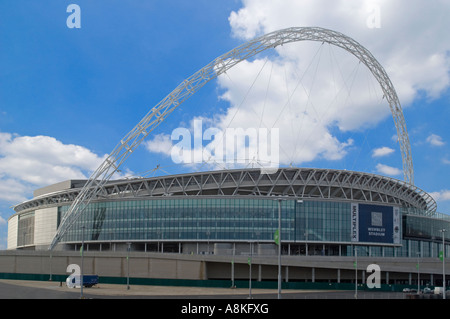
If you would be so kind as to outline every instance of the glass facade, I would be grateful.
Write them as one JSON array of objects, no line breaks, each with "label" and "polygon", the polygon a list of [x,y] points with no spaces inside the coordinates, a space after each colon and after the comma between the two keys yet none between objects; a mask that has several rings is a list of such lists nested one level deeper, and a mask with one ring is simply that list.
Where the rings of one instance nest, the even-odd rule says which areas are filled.
[{"label": "glass facade", "polygon": [[[223,243],[243,242],[274,243],[274,234],[278,226],[278,200],[267,198],[222,197],[209,198],[175,197],[146,200],[117,200],[91,203],[77,221],[63,237],[62,242],[79,246],[84,237],[84,242],[92,244],[130,242],[153,243],[166,242],[176,244],[192,242]],[[353,256],[356,249],[359,256],[405,257],[420,258],[437,258],[442,250],[442,229],[446,229],[445,236],[445,255],[450,257],[450,219],[442,218],[433,218],[409,214],[405,208],[399,208],[402,216],[400,245],[377,243],[356,243],[351,241],[351,202],[321,201],[288,199],[280,200],[282,225],[282,253],[292,255],[328,255]],[[34,245],[34,230],[35,215],[33,211],[19,215],[17,227],[17,246]],[[58,206],[58,226],[70,206]]]},{"label": "glass facade", "polygon": [[[240,241],[273,242],[274,233],[278,227],[278,199],[247,199],[232,197],[224,198],[179,198],[144,200],[99,202],[90,204],[73,227],[66,234],[62,241],[69,242],[80,242],[82,238],[82,226],[84,226],[84,240],[104,242],[118,241]],[[282,242],[351,242],[350,202],[317,201],[298,201],[294,199],[281,200]],[[60,216],[68,210],[69,206],[59,207]]]},{"label": "glass facade", "polygon": [[[278,226],[278,202],[273,200],[226,198],[204,198],[202,199],[161,199],[134,201],[118,201],[95,203],[90,204],[84,213],[64,237],[64,241],[68,242],[81,241],[82,231],[82,225],[85,229],[85,240],[112,241],[122,241],[126,240],[141,241],[156,241],[160,240],[185,241],[205,241],[209,240],[220,241],[271,241],[275,230]],[[286,232],[289,240],[293,240],[295,235],[295,201],[287,201],[282,203],[282,227]],[[59,213],[63,214],[67,211],[69,206],[59,207]]]},{"label": "glass facade", "polygon": [[444,234],[444,238],[449,241],[450,237],[450,221],[446,220],[442,220],[421,216],[409,215],[405,215],[403,219],[404,228],[404,232],[405,236],[410,238],[437,239],[442,239],[442,234],[441,230],[445,229],[447,230]]},{"label": "glass facade", "polygon": [[335,202],[305,201],[302,203],[296,203],[296,215],[297,225],[296,229],[295,240],[302,241],[320,241],[343,242],[348,242],[351,240],[350,235],[350,203]]}]

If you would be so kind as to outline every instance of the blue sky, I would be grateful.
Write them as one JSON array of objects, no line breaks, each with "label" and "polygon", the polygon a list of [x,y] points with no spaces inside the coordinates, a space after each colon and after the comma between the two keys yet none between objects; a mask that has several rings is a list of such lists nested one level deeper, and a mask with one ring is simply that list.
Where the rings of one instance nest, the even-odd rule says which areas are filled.
[{"label": "blue sky", "polygon": [[[0,249],[6,249],[7,220],[13,213],[11,206],[31,198],[34,189],[67,179],[89,177],[102,160],[148,111],[184,80],[218,56],[254,37],[283,28],[295,26],[319,26],[339,31],[353,38],[372,52],[391,78],[402,105],[412,149],[416,185],[434,196],[440,212],[450,213],[450,131],[447,126],[450,115],[450,23],[441,12],[450,12],[450,5],[444,1],[359,1],[310,0],[298,1],[234,0],[212,1],[203,0],[121,1],[2,0],[0,4]],[[282,113],[282,118],[295,118],[297,122],[275,122],[274,126],[292,130],[281,146],[286,152],[280,155],[284,165],[346,169],[369,172],[403,179],[401,158],[392,117],[374,80],[348,53],[316,42],[283,47],[235,67],[224,76],[208,84],[182,105],[148,138],[123,166],[120,176],[148,171],[160,164],[164,169],[158,173],[175,173],[201,169],[196,165],[175,165],[170,155],[170,135],[178,127],[192,128],[193,119],[201,119],[205,129],[210,126],[224,128],[234,113],[232,127],[257,126],[249,112],[264,104],[266,116],[277,117],[270,111],[288,103],[277,96],[292,94],[301,74],[306,74],[303,88],[312,94],[307,98],[298,94],[300,114],[289,99],[290,115]],[[72,2],[81,8],[81,28],[68,28],[66,21],[70,14],[65,10]],[[331,78],[338,94],[326,103]],[[300,121],[304,127],[302,132],[296,131]],[[202,169],[213,169],[215,165],[205,165]],[[314,112],[317,117],[305,116]]]}]

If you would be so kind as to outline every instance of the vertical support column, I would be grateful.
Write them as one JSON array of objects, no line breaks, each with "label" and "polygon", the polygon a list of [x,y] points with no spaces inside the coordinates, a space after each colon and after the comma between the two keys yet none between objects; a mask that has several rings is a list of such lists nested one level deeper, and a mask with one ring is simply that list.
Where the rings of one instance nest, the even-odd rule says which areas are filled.
[{"label": "vertical support column", "polygon": [[262,280],[262,266],[260,263],[258,266],[258,281],[261,282]]},{"label": "vertical support column", "polygon": [[409,240],[407,240],[408,244],[407,257],[411,257],[411,240],[407,239]]},{"label": "vertical support column", "polygon": [[285,282],[289,282],[289,267],[287,266],[285,266]]},{"label": "vertical support column", "polygon": [[311,268],[312,274],[312,281],[314,284],[315,280],[315,268],[313,267]]}]

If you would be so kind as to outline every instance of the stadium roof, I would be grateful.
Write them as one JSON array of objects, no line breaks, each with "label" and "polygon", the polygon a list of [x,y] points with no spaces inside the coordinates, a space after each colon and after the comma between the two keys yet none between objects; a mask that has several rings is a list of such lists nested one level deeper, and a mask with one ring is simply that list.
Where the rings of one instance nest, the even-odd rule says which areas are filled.
[{"label": "stadium roof", "polygon": [[[429,194],[415,186],[400,180],[378,175],[352,171],[342,170],[307,168],[280,168],[275,174],[261,174],[260,169],[241,169],[200,172],[148,178],[141,178],[125,179],[109,181],[93,201],[139,199],[173,196],[252,196],[272,198],[276,196],[284,196],[300,199],[335,200],[376,203],[388,205],[396,205],[412,209],[416,214],[418,209],[422,215],[434,216],[436,209],[436,202]],[[39,195],[14,207],[16,212],[26,211],[49,206],[70,204],[77,196],[83,185],[82,181],[77,180],[76,183],[69,182],[54,184],[61,187],[49,187],[41,189],[51,191],[47,193],[40,191]]]}]

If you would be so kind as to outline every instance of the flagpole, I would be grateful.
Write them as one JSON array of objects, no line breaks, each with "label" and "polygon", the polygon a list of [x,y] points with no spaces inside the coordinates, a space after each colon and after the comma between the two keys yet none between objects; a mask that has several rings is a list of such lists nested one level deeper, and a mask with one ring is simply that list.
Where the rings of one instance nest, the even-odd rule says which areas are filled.
[{"label": "flagpole", "polygon": [[281,200],[283,199],[278,199],[278,243],[279,241],[278,248],[278,295],[278,299],[281,299]]},{"label": "flagpole", "polygon": [[420,294],[420,252],[417,252],[417,265],[418,277],[417,282],[418,280],[418,294]]},{"label": "flagpole", "polygon": [[253,250],[253,246],[251,241],[250,243],[250,256],[248,261],[249,267],[249,299],[252,299],[252,264]]},{"label": "flagpole", "polygon": [[357,280],[357,272],[358,274],[357,265],[357,247],[355,244],[355,299],[359,298],[358,297]]},{"label": "flagpole", "polygon": [[446,229],[443,229],[439,231],[442,232],[442,264],[443,282],[443,299],[446,299],[446,292],[445,273],[445,239],[444,235],[446,231]]},{"label": "flagpole", "polygon": [[83,285],[84,283],[83,274],[84,268],[83,270],[84,258],[84,234],[85,226],[82,226],[82,238],[81,255],[81,268],[80,285],[80,299],[83,299]]}]

